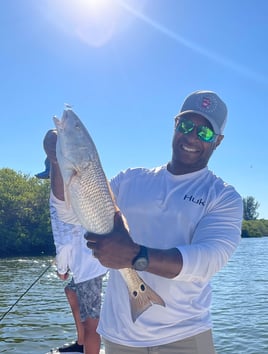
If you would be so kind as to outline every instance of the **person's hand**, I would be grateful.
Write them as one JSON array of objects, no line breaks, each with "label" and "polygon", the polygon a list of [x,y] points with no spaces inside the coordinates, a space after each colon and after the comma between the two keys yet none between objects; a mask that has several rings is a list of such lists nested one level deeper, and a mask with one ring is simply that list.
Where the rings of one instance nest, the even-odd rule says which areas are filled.
[{"label": "person's hand", "polygon": [[58,272],[57,271],[57,276],[62,280],[64,281],[68,279],[69,275],[69,274],[67,271],[65,274],[61,274]]},{"label": "person's hand", "polygon": [[45,152],[46,152],[47,156],[51,163],[57,163],[56,152],[57,133],[56,129],[50,129],[46,134],[44,138],[43,144]]},{"label": "person's hand", "polygon": [[129,268],[133,265],[131,263],[133,259],[139,251],[139,245],[135,244],[131,238],[127,229],[124,223],[123,218],[120,212],[116,212],[114,219],[114,227],[111,233],[103,235],[96,234],[88,232],[85,234],[85,238],[87,241],[87,246],[92,250],[93,254],[100,262],[102,264],[108,268],[122,269],[123,268]]}]

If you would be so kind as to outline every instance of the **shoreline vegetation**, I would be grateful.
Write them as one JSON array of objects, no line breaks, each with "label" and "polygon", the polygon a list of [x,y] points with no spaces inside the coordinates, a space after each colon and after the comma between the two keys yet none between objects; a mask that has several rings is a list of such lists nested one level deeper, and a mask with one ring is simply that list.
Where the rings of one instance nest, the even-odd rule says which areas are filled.
[{"label": "shoreline vegetation", "polygon": [[[1,239],[0,250],[0,258],[15,257],[50,256],[55,256],[55,249],[52,234],[48,204],[50,189],[50,180],[39,180],[36,178],[8,168],[2,168],[0,171],[0,235]],[[251,238],[268,237],[268,220],[255,218],[252,220],[243,220],[241,238]],[[248,199],[254,202],[254,197]],[[253,216],[257,211],[253,209]]]}]

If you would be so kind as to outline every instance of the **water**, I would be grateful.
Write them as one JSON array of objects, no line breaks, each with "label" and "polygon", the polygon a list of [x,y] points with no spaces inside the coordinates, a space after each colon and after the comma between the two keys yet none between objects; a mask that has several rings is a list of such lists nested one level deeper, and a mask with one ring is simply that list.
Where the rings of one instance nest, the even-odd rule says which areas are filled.
[{"label": "water", "polygon": [[268,237],[258,239],[242,239],[241,244],[233,257],[225,268],[214,277],[213,284],[214,295],[213,300],[213,311],[214,335],[217,349],[219,354],[232,353],[236,353],[261,354],[268,353],[268,251]]},{"label": "water", "polygon": [[[214,340],[218,354],[268,354],[268,237],[259,239],[243,239],[237,251],[226,267],[214,277],[213,284],[214,295],[212,308],[214,328]],[[50,348],[59,346],[64,343],[75,339],[75,328],[68,304],[64,294],[64,283],[57,278],[53,265],[45,273],[0,322],[0,353],[35,354],[45,354]],[[48,258],[27,258],[23,259],[0,259],[0,319],[18,299],[35,281],[51,263],[52,259]]]}]

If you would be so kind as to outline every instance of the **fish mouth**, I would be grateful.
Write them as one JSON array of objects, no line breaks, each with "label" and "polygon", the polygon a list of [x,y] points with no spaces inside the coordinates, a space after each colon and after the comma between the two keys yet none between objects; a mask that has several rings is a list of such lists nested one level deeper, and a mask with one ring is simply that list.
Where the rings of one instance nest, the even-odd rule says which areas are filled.
[{"label": "fish mouth", "polygon": [[62,120],[61,121],[58,117],[54,116],[53,115],[53,120],[56,127],[58,131],[59,130],[63,129]]},{"label": "fish mouth", "polygon": [[58,130],[64,130],[64,126],[65,127],[68,114],[68,112],[70,109],[70,108],[63,110],[63,114],[61,119],[56,116],[53,117],[53,120],[55,125]]},{"label": "fish mouth", "polygon": [[55,124],[59,124],[60,123],[60,119],[56,116],[53,116],[53,120]]}]

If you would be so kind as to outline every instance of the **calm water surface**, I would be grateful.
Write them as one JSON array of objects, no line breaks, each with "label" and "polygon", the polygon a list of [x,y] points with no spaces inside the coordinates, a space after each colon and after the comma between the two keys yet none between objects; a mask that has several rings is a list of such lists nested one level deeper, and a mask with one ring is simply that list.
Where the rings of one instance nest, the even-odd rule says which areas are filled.
[{"label": "calm water surface", "polygon": [[[259,239],[243,239],[237,251],[226,267],[213,278],[213,289],[214,293],[213,304],[214,340],[218,354],[261,354],[268,353],[268,237]],[[0,322],[0,353],[35,354],[45,354],[50,348],[59,346],[64,343],[75,339],[75,328],[68,304],[64,294],[64,283],[59,280],[55,274],[55,269],[53,265],[45,273]],[[48,258],[26,258],[22,259],[0,259],[0,318],[6,313],[17,300],[35,281],[39,276],[51,263],[52,259]]]}]

